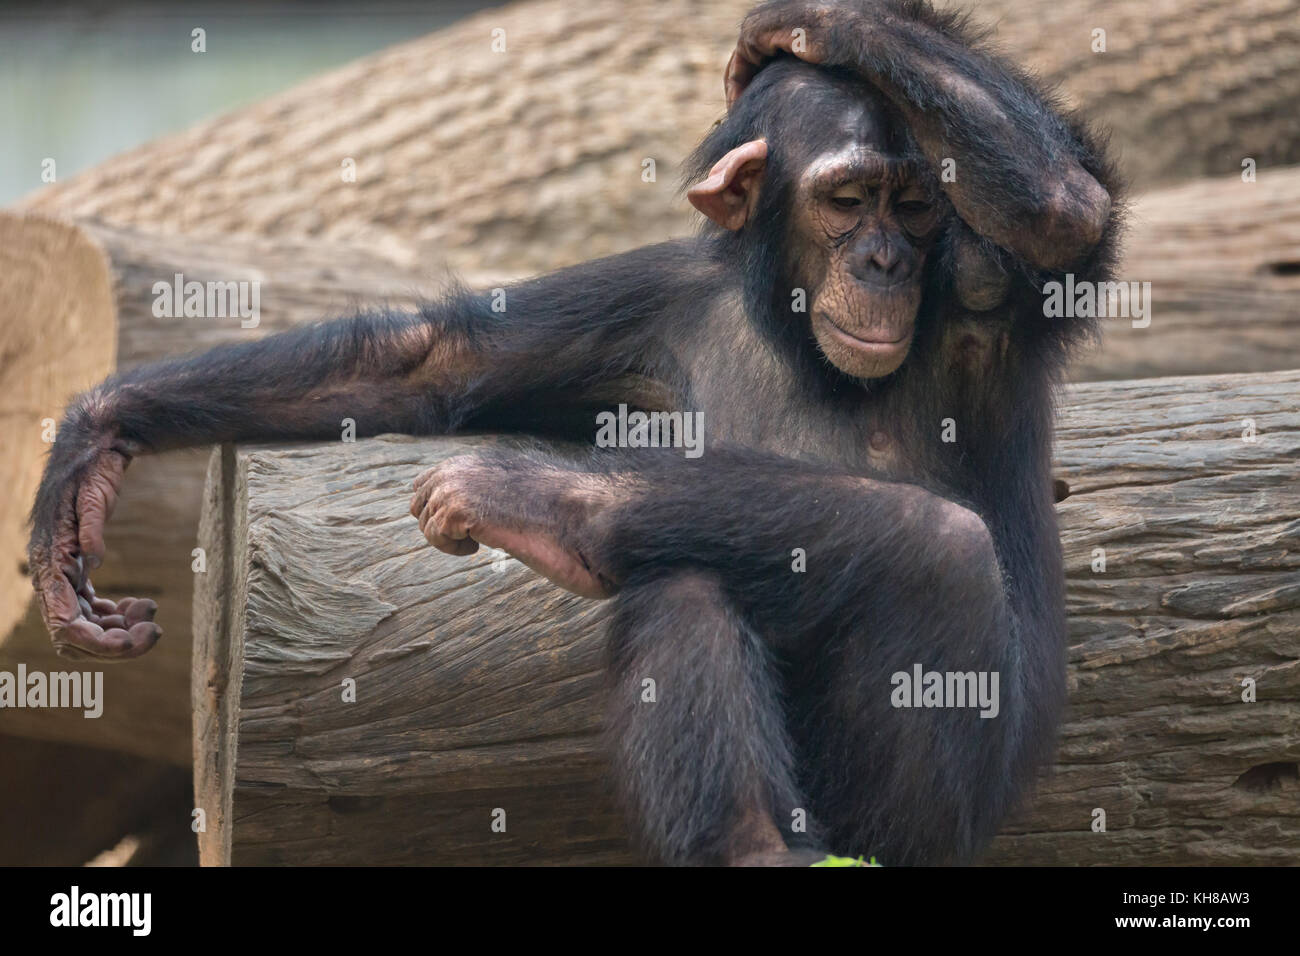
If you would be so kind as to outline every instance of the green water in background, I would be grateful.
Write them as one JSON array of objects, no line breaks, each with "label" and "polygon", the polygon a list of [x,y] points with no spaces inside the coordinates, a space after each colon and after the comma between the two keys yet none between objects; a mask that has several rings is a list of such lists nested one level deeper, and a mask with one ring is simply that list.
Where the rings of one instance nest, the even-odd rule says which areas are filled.
[{"label": "green water in background", "polygon": [[[388,46],[440,28],[478,10],[500,5],[500,0],[426,0],[422,2],[356,3],[66,3],[0,4],[0,206],[42,187],[42,160],[54,158],[59,181],[133,146],[283,90],[302,80]],[[197,26],[206,29],[207,53],[191,52],[191,31]]]}]

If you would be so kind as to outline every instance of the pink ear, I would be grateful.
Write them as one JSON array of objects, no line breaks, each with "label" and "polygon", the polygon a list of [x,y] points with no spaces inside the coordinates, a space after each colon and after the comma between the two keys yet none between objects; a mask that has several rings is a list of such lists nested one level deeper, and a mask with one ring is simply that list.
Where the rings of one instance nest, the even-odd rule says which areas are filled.
[{"label": "pink ear", "polygon": [[759,185],[765,166],[767,147],[764,140],[753,140],[730,151],[713,167],[707,179],[689,189],[686,194],[690,202],[702,213],[718,225],[731,230],[738,230],[745,224],[752,212],[757,198]]}]

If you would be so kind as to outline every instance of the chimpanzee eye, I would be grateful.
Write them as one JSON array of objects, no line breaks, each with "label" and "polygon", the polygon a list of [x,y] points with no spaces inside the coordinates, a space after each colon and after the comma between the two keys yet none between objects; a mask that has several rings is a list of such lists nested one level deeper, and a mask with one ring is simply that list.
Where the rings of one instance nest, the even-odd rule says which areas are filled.
[{"label": "chimpanzee eye", "polygon": [[899,203],[897,207],[898,211],[906,215],[919,215],[928,212],[931,208],[930,204],[921,200],[910,200]]},{"label": "chimpanzee eye", "polygon": [[831,203],[838,208],[843,209],[848,209],[862,205],[862,199],[855,195],[849,194],[831,196]]}]

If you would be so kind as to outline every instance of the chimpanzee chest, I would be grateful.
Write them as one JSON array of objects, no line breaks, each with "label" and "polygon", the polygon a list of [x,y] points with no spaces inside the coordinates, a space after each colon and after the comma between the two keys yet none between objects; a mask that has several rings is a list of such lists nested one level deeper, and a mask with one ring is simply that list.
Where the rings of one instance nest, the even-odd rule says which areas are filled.
[{"label": "chimpanzee chest", "polygon": [[703,449],[722,444],[739,445],[798,460],[822,462],[854,473],[898,480],[917,479],[916,457],[910,452],[910,429],[894,419],[893,405],[864,391],[832,401],[820,400],[792,376],[770,367],[750,381],[765,383],[762,390],[737,398],[740,376],[726,375],[721,381],[710,377],[694,383],[686,404],[699,413],[705,438]]}]

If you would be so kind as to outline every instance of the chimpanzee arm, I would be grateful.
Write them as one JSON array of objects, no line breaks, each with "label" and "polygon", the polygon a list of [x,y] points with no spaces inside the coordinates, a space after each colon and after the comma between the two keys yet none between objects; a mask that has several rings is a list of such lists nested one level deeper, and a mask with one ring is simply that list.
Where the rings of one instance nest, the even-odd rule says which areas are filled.
[{"label": "chimpanzee arm", "polygon": [[1101,240],[1111,218],[1112,197],[1105,184],[1111,177],[1101,151],[1071,126],[1018,69],[976,47],[962,18],[934,11],[928,4],[898,0],[858,0],[838,5],[812,0],[773,0],[748,15],[727,73],[728,97],[733,99],[764,60],[784,51],[814,63],[853,70],[882,91],[899,111],[935,172],[951,172],[940,183],[960,217],[976,232],[1040,269],[1062,270],[1082,264]]},{"label": "chimpanzee arm", "polygon": [[548,396],[597,383],[639,367],[658,318],[699,308],[701,265],[684,244],[666,244],[590,263],[507,287],[502,294],[457,292],[410,315],[375,314],[299,328],[255,341],[141,367],[109,379],[72,402],[58,431],[33,508],[29,566],[45,620],[61,652],[117,658],[139,656],[154,644],[161,632],[152,622],[154,602],[129,600],[121,605],[96,597],[88,576],[104,554],[103,529],[115,502],[123,472],[134,455],[173,448],[239,440],[339,436],[345,418],[355,421],[358,436],[394,430],[428,434],[450,431],[495,407],[523,401],[545,408]]},{"label": "chimpanzee arm", "polygon": [[[609,597],[635,576],[670,573],[674,568],[714,572],[740,606],[774,622],[799,620],[801,628],[860,611],[835,602],[862,597],[851,581],[896,578],[901,564],[928,561],[937,549],[954,559],[956,574],[975,570],[997,581],[997,562],[990,531],[973,511],[916,485],[872,479],[740,447],[720,447],[693,461],[666,451],[602,451],[582,463],[546,453],[488,451],[447,459],[417,478],[411,508],[429,542],[450,554],[473,554],[480,542],[506,551],[562,587],[586,597]],[[802,549],[806,558],[801,569],[795,549]]]}]

